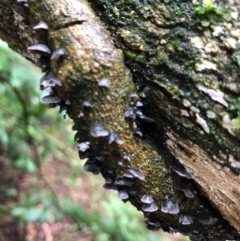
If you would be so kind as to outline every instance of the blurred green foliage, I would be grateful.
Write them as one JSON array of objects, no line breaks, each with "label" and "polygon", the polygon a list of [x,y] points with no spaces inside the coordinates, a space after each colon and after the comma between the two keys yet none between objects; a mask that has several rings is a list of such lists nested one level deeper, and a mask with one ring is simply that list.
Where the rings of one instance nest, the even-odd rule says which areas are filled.
[{"label": "blurred green foliage", "polygon": [[[3,155],[13,162],[16,166],[30,172],[35,172],[38,164],[37,161],[39,160],[43,161],[46,156],[51,152],[54,151],[54,142],[47,140],[41,130],[41,127],[46,125],[50,126],[55,123],[59,123],[60,115],[54,115],[46,114],[46,107],[39,102],[38,80],[42,77],[40,71],[18,55],[12,52],[7,46],[7,45],[1,42],[0,49],[0,146],[1,155]],[[43,148],[42,152],[37,152],[36,150],[38,146],[42,146]]]},{"label": "blurred green foliage", "polygon": [[112,195],[110,195],[107,200],[103,200],[99,206],[100,212],[89,214],[82,208],[75,204],[70,200],[66,200],[64,207],[65,212],[76,220],[82,229],[85,230],[90,228],[93,232],[93,240],[96,241],[155,241],[158,241],[162,240],[155,233],[147,231],[142,222],[140,222],[140,218],[142,217],[141,213],[136,211],[136,208],[129,204],[130,203],[126,204]]},{"label": "blurred green foliage", "polygon": [[[66,149],[74,145],[73,138],[73,133],[65,126],[69,126],[56,109],[48,109],[46,112],[46,106],[40,103],[40,98],[39,85],[38,81],[42,75],[39,70],[21,57],[9,49],[5,43],[0,42],[0,163],[7,160],[18,169],[25,173],[31,173],[31,175],[38,175],[39,180],[42,177],[40,172],[42,163],[50,158],[66,158],[70,159]],[[88,213],[80,204],[76,205],[71,199],[61,200],[61,205],[58,199],[58,195],[49,187],[46,184],[42,190],[32,191],[23,197],[20,202],[13,203],[9,206],[2,204],[0,207],[0,218],[8,213],[22,222],[45,222],[49,220],[59,221],[65,217],[70,217],[82,232],[86,231],[91,232],[95,241],[133,241],[160,240],[155,234],[146,230],[139,214],[134,207],[125,204],[116,197],[117,196],[110,195],[107,201],[102,197],[98,212]],[[81,171],[76,167],[76,161],[69,161],[72,169],[72,177],[64,177],[70,180],[79,178]],[[4,190],[5,195],[9,197],[17,197],[17,191],[14,187],[10,186]],[[64,140],[61,140],[60,136],[65,136]]]}]

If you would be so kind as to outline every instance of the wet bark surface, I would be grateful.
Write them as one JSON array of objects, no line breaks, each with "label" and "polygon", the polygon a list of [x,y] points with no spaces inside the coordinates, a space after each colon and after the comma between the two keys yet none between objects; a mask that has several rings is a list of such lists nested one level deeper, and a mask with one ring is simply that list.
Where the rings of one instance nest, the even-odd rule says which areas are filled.
[{"label": "wet bark surface", "polygon": [[[14,3],[10,9],[6,1],[1,1],[1,12],[5,14],[10,12],[24,17],[14,26],[18,33],[14,40],[5,28],[0,34],[15,49],[34,61],[40,56],[39,64],[47,73],[41,82],[41,89],[48,89],[45,100],[51,107],[59,105],[73,120],[80,157],[88,157],[85,169],[96,174],[101,173],[106,179],[106,188],[118,189],[120,198],[129,201],[144,212],[149,229],[162,229],[169,232],[179,231],[190,236],[194,240],[212,240],[239,239],[239,186],[240,153],[239,144],[239,42],[239,4],[233,0],[228,3],[177,1],[173,3],[158,1],[112,1],[104,0],[98,1],[71,1],[28,1],[29,8]],[[48,25],[48,30],[41,28],[35,31],[31,28],[40,21],[45,21]],[[24,48],[29,44],[44,43],[49,49],[34,45],[30,49],[31,56]],[[15,42],[21,38],[21,49]],[[21,29],[22,24],[28,22],[26,29]],[[26,35],[26,40],[20,37]]]}]

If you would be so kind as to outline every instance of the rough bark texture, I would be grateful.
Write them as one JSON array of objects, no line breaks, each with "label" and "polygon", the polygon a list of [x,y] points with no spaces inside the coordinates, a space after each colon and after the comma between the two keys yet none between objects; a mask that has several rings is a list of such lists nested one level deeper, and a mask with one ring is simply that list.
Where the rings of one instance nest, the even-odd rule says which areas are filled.
[{"label": "rough bark texture", "polygon": [[[0,36],[14,49],[33,61],[37,62],[37,55],[33,55],[26,51],[28,45],[40,42],[47,44],[52,51],[63,47],[65,53],[58,58],[49,60],[51,54],[43,54],[48,63],[43,70],[52,72],[58,79],[51,77],[52,82],[48,84],[49,72],[42,81],[42,88],[50,87],[48,102],[51,106],[55,106],[57,97],[60,106],[73,120],[80,157],[89,157],[84,169],[96,173],[101,172],[106,181],[105,187],[117,189],[121,197],[129,201],[144,212],[149,229],[162,229],[169,232],[179,231],[190,236],[194,240],[211,240],[240,239],[240,186],[239,105],[240,25],[240,8],[237,0],[221,3],[209,1],[200,1],[116,0],[86,1],[82,0],[60,1],[28,1],[29,8],[18,3],[0,0],[1,23]],[[33,31],[31,27],[41,20],[46,21],[50,29]],[[144,204],[142,197],[148,193],[154,200],[152,204]],[[130,94],[137,91],[137,95]]]}]

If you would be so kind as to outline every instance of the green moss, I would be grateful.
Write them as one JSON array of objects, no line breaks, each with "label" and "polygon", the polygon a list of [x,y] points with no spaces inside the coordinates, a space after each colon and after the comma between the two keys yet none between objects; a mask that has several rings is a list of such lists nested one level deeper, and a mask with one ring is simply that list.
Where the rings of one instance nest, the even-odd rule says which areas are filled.
[{"label": "green moss", "polygon": [[171,42],[172,47],[173,45],[174,50],[178,52],[182,52],[183,50],[182,46],[181,45],[181,41],[178,39],[173,40]]},{"label": "green moss", "polygon": [[167,61],[167,57],[168,58],[166,53],[164,52],[160,52],[162,53],[159,53],[151,59],[151,65],[156,66],[158,66],[162,64],[162,62],[163,64],[166,59]]},{"label": "green moss", "polygon": [[240,97],[236,98],[231,98],[228,100],[228,104],[229,104],[228,108],[232,113],[232,111],[236,112],[240,114]]},{"label": "green moss", "polygon": [[240,46],[238,45],[235,51],[232,56],[233,60],[237,65],[239,68],[240,66]]},{"label": "green moss", "polygon": [[210,26],[210,22],[205,20],[206,21],[202,20],[204,21],[201,21],[201,26],[204,27],[209,27]]},{"label": "green moss", "polygon": [[145,60],[145,54],[141,53],[141,54],[134,53],[136,52],[129,50],[125,52],[126,56],[132,60],[139,62],[141,62]]},{"label": "green moss", "polygon": [[205,15],[210,13],[211,14],[213,13],[219,16],[222,16],[223,14],[222,10],[216,6],[214,2],[211,0],[203,0],[203,3],[195,8],[196,13],[199,15]]}]

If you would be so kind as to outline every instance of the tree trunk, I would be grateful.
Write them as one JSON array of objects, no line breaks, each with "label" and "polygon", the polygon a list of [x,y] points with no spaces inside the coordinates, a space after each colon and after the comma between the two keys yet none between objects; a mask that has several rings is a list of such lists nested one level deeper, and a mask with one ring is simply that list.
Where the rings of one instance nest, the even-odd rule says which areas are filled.
[{"label": "tree trunk", "polygon": [[[120,199],[128,200],[145,213],[147,226],[151,229],[162,229],[169,232],[181,232],[190,236],[192,240],[240,240],[240,148],[239,144],[240,110],[239,96],[240,90],[239,80],[240,74],[240,7],[237,0],[220,3],[209,0],[196,1],[124,0],[68,0],[18,1],[0,0],[1,22],[0,36],[15,50],[42,67],[47,73],[41,81],[41,88],[49,91],[43,100],[52,107],[57,105],[73,119],[80,158],[88,158],[84,168],[96,174],[101,173],[106,180],[105,188],[118,189]],[[45,25],[35,25],[40,21],[45,21],[48,25],[48,31]],[[36,45],[36,43],[43,43],[50,47]],[[27,50],[28,45],[34,45]]]}]

